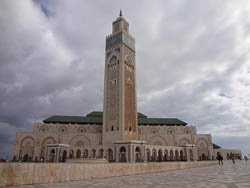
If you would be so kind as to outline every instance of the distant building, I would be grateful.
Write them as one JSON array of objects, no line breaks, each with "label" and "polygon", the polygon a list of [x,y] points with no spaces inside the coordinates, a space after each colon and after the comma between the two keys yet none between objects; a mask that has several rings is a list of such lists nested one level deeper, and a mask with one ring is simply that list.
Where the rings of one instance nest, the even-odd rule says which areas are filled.
[{"label": "distant building", "polygon": [[14,152],[14,156],[17,160],[21,158],[25,161],[36,160],[42,160],[56,162],[66,161],[69,158],[105,158],[111,162],[174,161],[185,161],[210,160],[216,158],[210,134],[197,134],[195,126],[189,126],[183,121],[173,118],[150,118],[141,113],[137,113],[136,76],[135,40],[129,33],[129,25],[120,12],[120,16],[113,22],[112,34],[106,37],[105,67],[104,90],[104,104],[103,108],[104,112],[92,112],[84,116],[53,116],[45,120],[41,123],[35,123],[32,132],[18,132],[16,135],[16,142]]},{"label": "distant building", "polygon": [[215,144],[213,144],[214,154],[214,156],[216,156],[220,153],[223,157],[224,160],[231,160],[231,153],[233,153],[234,159],[240,159],[240,160],[242,159],[242,155],[241,150],[237,149],[224,149],[219,146]]}]

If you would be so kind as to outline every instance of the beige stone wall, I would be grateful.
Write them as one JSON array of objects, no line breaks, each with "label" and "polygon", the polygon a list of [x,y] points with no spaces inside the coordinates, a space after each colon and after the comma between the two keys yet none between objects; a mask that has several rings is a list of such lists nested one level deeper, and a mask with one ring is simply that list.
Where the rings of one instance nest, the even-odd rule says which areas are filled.
[{"label": "beige stone wall", "polygon": [[147,141],[146,142],[146,143],[151,145],[170,146],[184,146],[187,144],[191,144],[195,146],[196,148],[197,154],[196,156],[197,160],[201,160],[212,159],[214,158],[214,154],[213,149],[211,134],[197,134],[196,131],[196,127],[194,126],[162,126],[158,125],[160,126],[140,126],[139,129],[139,140]]},{"label": "beige stone wall", "polygon": [[110,147],[108,144],[104,147],[99,147],[102,146],[102,125],[94,125],[60,124],[52,124],[36,123],[33,128],[33,132],[18,132],[16,135],[16,141],[13,156],[16,156],[17,160],[20,157],[24,157],[25,154],[28,154],[32,161],[37,157],[38,161],[42,155],[44,158],[45,151],[44,151],[47,144],[67,144],[71,146],[68,150],[68,156],[69,154],[69,150],[72,149],[76,152],[79,149],[83,150],[86,149],[90,150],[95,149],[105,149]]},{"label": "beige stone wall", "polygon": [[[102,125],[88,125],[66,124],[52,124],[36,123],[33,128],[33,132],[17,133],[16,138],[16,142],[13,156],[17,158],[22,157],[26,154],[32,156],[31,160],[40,159],[40,157],[44,157],[46,144],[67,144],[71,147],[67,149],[67,158],[69,155],[70,151],[74,150],[74,158],[79,149],[81,152],[81,157],[83,157],[83,153],[88,149],[88,157],[92,157],[92,151],[96,149],[96,157],[99,157],[99,151],[104,150],[103,157],[107,155],[107,150],[110,149],[114,151],[112,143],[120,140],[114,135],[118,131],[109,132],[109,131],[102,135]],[[184,146],[187,144],[192,144],[196,146],[197,156],[196,154],[196,159],[200,159],[204,160],[206,158],[213,159],[214,152],[212,146],[211,134],[196,134],[196,130],[195,126],[139,126],[139,140],[146,141],[146,144],[150,145],[169,146]],[[109,144],[102,143],[102,137],[105,137]]]},{"label": "beige stone wall", "polygon": [[0,163],[0,187],[14,185],[37,184],[58,182],[62,182],[95,178],[99,178],[119,176],[128,175],[139,174],[172,170],[180,169],[197,167],[211,165],[215,165],[217,161],[206,161],[202,162],[173,162],[169,163],[165,162],[159,163],[127,163],[105,164],[94,164],[60,163]]}]

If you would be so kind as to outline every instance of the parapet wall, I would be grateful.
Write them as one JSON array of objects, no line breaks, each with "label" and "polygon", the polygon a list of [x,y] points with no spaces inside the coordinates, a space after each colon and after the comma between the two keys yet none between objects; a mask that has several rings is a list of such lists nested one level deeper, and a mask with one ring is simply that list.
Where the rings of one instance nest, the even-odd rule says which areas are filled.
[{"label": "parapet wall", "polygon": [[68,163],[0,163],[0,187],[14,185],[37,184],[60,182],[89,179],[129,175],[157,172],[180,169],[191,168],[212,165],[216,164],[216,161],[203,161],[201,162],[178,162],[144,163],[119,163],[97,164]]}]

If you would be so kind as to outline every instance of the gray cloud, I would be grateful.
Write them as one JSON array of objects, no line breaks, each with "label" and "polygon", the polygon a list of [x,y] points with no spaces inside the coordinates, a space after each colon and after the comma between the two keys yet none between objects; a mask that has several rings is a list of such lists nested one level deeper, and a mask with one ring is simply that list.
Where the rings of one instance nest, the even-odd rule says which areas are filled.
[{"label": "gray cloud", "polygon": [[245,153],[250,153],[249,148],[243,147],[241,143],[249,141],[250,133],[249,71],[250,13],[248,1],[211,1],[207,2],[193,1],[158,1],[154,4],[150,1],[100,1],[96,2],[88,1],[51,1],[41,0],[18,2],[5,0],[0,2],[0,120],[3,132],[0,136],[2,147],[6,153],[10,152],[9,145],[14,144],[15,132],[21,129],[31,131],[33,122],[40,121],[54,114],[75,115],[83,115],[93,110],[102,110],[103,94],[105,36],[111,33],[111,22],[116,19],[121,7],[124,16],[130,24],[130,31],[136,39],[137,61],[137,80],[138,110],[150,116],[157,117],[176,117],[197,126],[199,133],[212,133],[218,145],[234,140],[233,145],[225,144],[225,147],[241,148]]}]

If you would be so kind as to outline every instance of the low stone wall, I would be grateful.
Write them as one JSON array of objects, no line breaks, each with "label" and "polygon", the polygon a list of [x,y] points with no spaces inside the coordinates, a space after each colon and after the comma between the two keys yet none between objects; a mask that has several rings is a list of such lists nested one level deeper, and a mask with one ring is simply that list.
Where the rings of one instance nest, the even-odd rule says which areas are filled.
[{"label": "low stone wall", "polygon": [[201,162],[172,162],[150,163],[119,163],[97,164],[68,163],[0,163],[0,187],[13,185],[36,184],[40,184],[58,182],[70,181],[88,179],[95,178],[99,178],[119,176],[140,174],[147,173],[157,172],[180,169],[198,167],[212,165],[216,164],[216,161],[203,161]]}]

